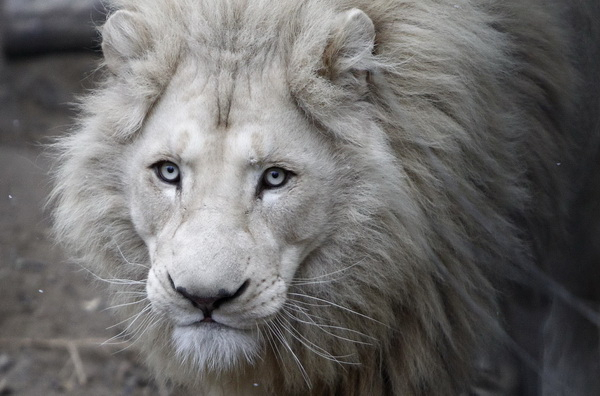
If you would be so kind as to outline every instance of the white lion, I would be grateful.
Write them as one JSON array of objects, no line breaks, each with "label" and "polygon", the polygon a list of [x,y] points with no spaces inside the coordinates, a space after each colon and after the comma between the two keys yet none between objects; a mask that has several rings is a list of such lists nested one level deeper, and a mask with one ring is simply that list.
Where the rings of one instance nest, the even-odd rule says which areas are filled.
[{"label": "white lion", "polygon": [[469,385],[474,357],[495,332],[499,317],[496,291],[502,281],[535,262],[549,239],[541,236],[560,220],[568,201],[566,177],[571,153],[566,131],[576,102],[575,71],[568,61],[568,41],[551,10],[532,0],[350,0],[120,0],[102,30],[106,70],[105,82],[85,100],[79,128],[61,141],[54,194],[56,234],[88,269],[111,282],[131,335],[159,376],[198,394],[349,395],[457,395]]}]

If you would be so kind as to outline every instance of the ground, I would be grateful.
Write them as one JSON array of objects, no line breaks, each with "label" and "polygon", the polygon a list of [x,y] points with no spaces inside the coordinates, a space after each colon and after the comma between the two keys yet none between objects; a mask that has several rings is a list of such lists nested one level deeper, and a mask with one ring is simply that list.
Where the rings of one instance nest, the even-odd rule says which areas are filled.
[{"label": "ground", "polygon": [[121,332],[107,308],[102,288],[93,286],[89,275],[75,265],[67,262],[64,256],[51,240],[49,214],[43,208],[49,189],[49,160],[43,156],[44,147],[53,137],[64,133],[72,122],[74,98],[92,85],[91,71],[96,67],[98,54],[91,51],[8,59],[0,67],[0,395],[38,396],[43,395],[158,395],[162,393],[139,362],[136,352],[126,343],[101,344]]}]

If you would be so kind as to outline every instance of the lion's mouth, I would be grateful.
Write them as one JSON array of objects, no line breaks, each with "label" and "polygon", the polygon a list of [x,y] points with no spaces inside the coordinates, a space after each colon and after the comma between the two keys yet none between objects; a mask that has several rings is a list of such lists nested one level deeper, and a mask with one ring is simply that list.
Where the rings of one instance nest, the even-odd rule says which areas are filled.
[{"label": "lion's mouth", "polygon": [[215,320],[211,317],[206,317],[202,319],[191,323],[187,326],[219,326],[230,327]]},{"label": "lion's mouth", "polygon": [[178,327],[188,328],[209,329],[236,329],[233,327],[218,321],[209,316],[202,319],[191,322],[190,323],[177,326]]}]

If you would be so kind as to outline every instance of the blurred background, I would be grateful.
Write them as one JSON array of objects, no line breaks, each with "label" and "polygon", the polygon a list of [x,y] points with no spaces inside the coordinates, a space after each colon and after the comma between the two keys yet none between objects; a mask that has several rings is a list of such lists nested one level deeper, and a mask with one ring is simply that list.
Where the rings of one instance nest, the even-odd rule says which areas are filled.
[{"label": "blurred background", "polygon": [[95,25],[104,19],[105,11],[98,0],[0,0],[0,395],[38,396],[43,395],[158,395],[162,393],[151,381],[146,371],[137,362],[137,354],[124,343],[100,345],[123,329],[115,328],[100,288],[94,287],[81,269],[68,263],[49,237],[49,215],[42,209],[49,189],[49,161],[43,155],[43,146],[69,129],[75,112],[73,105],[75,98],[93,85],[93,71],[97,66],[99,58],[98,40]]}]

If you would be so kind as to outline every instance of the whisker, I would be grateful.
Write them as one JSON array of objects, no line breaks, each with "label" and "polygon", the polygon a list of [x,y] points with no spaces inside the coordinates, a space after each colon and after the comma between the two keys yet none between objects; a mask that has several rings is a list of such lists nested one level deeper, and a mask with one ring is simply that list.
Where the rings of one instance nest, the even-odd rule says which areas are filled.
[{"label": "whisker", "polygon": [[351,365],[357,365],[358,363],[348,361],[340,360],[347,358],[354,356],[354,355],[335,356],[331,354],[327,351],[313,342],[304,337],[287,319],[283,319],[288,326],[284,326],[285,330],[293,337],[299,342],[311,351],[317,355],[325,359],[339,364],[343,366],[344,364]]},{"label": "whisker", "polygon": [[147,293],[144,291],[127,291],[124,290],[120,291],[116,291],[115,294],[130,295],[147,296]]},{"label": "whisker", "polygon": [[277,356],[282,363],[284,361],[282,356],[277,345],[278,344],[274,342],[271,326],[273,325],[270,323],[266,323],[266,326],[268,330],[263,335],[266,339],[271,348]]},{"label": "whisker", "polygon": [[[369,320],[384,326],[385,327],[391,329],[390,326],[380,321],[361,313],[340,305],[324,299],[318,297],[307,295],[296,293],[288,293],[289,295],[304,298],[314,299],[315,300],[320,301],[326,304],[340,309],[358,316]],[[297,303],[304,304],[304,302],[297,300],[292,300]]]},{"label": "whisker", "polygon": [[141,281],[125,279],[113,278],[115,279],[106,279],[98,278],[101,280],[105,282],[110,284],[121,285],[145,285],[145,281]]},{"label": "whisker", "polygon": [[124,331],[127,331],[139,318],[141,316],[151,310],[151,305],[149,302],[143,309],[130,317],[122,321],[112,325],[107,328],[111,329],[130,321],[129,325],[126,327]]},{"label": "whisker", "polygon": [[130,339],[125,337],[127,334],[124,330],[122,331],[121,331],[117,334],[111,337],[104,341],[101,345],[115,345],[127,343],[131,340]]},{"label": "whisker", "polygon": [[[273,334],[274,330],[272,327],[277,325],[274,323],[267,323],[267,327],[269,330],[265,335],[268,341],[272,348],[275,352],[281,363],[285,362],[282,353],[279,348],[279,346],[276,340],[274,339],[275,335]],[[283,365],[284,369],[285,367],[286,373],[288,370],[288,366],[284,364]]]},{"label": "whisker", "polygon": [[125,344],[129,342],[129,339],[125,339],[124,336],[123,332],[120,332],[120,333],[111,337],[104,341],[100,344],[101,346],[108,345],[114,345]]},{"label": "whisker", "polygon": [[106,308],[102,310],[102,312],[115,309],[133,305],[141,303],[147,301],[149,301],[147,297],[144,298],[139,300],[120,304],[111,306]]},{"label": "whisker", "polygon": [[366,258],[364,258],[349,266],[339,269],[335,271],[314,277],[310,278],[294,278],[291,282],[291,284],[296,285],[313,284],[324,283],[328,283],[342,278],[338,278],[329,280],[321,282],[312,282],[314,281],[334,275],[340,273],[347,271],[359,265],[364,262]]},{"label": "whisker", "polygon": [[127,259],[123,253],[119,245],[116,241],[113,240],[118,251],[123,260],[128,264],[134,266],[139,266],[149,270],[151,268],[148,265],[139,263],[132,262]]},{"label": "whisker", "polygon": [[89,274],[94,278],[97,280],[110,284],[125,285],[145,285],[145,281],[125,279],[121,278],[116,278],[110,279],[104,278],[93,272],[87,268],[83,267],[80,268]]},{"label": "whisker", "polygon": [[[291,353],[292,357],[295,361],[308,388],[312,390],[312,383],[304,367],[299,359],[285,338],[283,334],[280,329],[276,326],[270,327],[274,335],[278,338],[282,345]],[[280,321],[281,320],[278,316],[273,323],[277,323],[281,326],[282,325]]]},{"label": "whisker", "polygon": [[144,317],[144,318],[133,331],[127,331],[127,329],[122,332],[126,332],[129,336],[129,344],[123,348],[117,351],[118,354],[132,348],[138,343],[143,335],[155,324],[160,320],[160,318],[151,314]]},{"label": "whisker", "polygon": [[374,337],[370,336],[356,330],[346,328],[341,326],[329,325],[321,323],[317,323],[314,319],[318,319],[322,320],[324,319],[314,315],[310,314],[292,304],[286,304],[286,307],[295,311],[301,313],[307,317],[311,321],[305,321],[290,313],[292,312],[284,311],[288,316],[297,321],[308,325],[312,325],[317,327],[324,332],[341,340],[345,340],[346,341],[363,345],[368,345],[372,346],[373,344],[368,342],[357,340],[353,340],[334,333],[327,330],[326,329],[338,330],[344,332],[350,333],[366,338],[376,341],[378,340]]},{"label": "whisker", "polygon": [[[309,307],[315,307],[319,308],[328,307],[331,305],[329,304],[320,304],[307,302],[294,299],[290,298],[289,297],[292,293],[288,293],[288,302],[289,301],[295,302]],[[307,308],[298,307],[298,308],[305,309]]]},{"label": "whisker", "polygon": [[135,338],[131,345],[136,343],[152,328],[158,324],[161,320],[160,316],[156,315],[150,314],[140,324],[137,328],[132,335],[132,338]]}]

